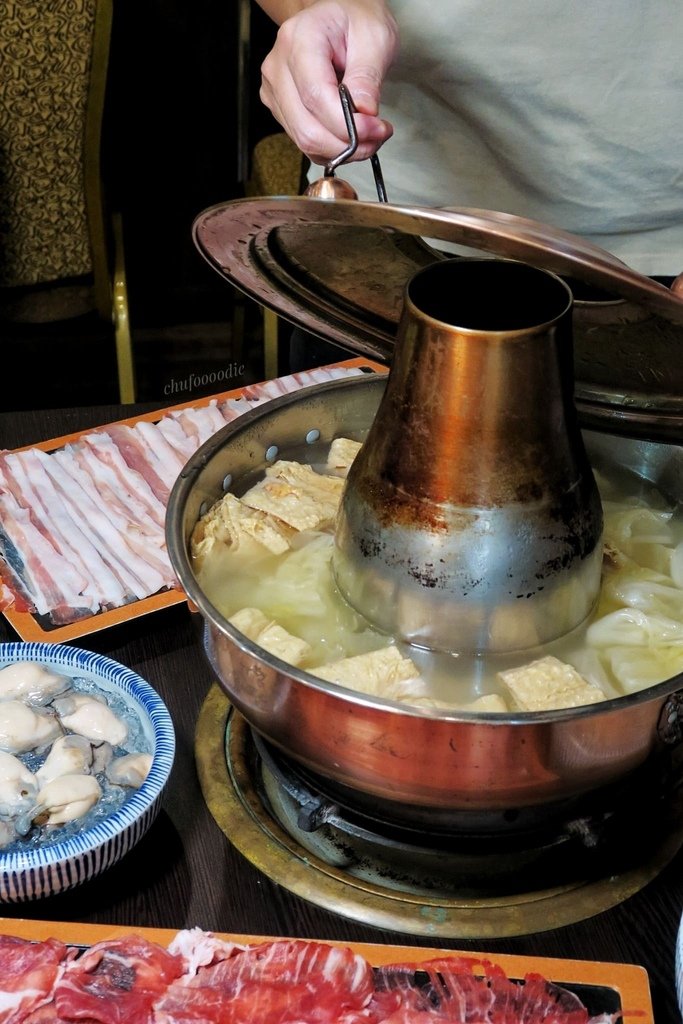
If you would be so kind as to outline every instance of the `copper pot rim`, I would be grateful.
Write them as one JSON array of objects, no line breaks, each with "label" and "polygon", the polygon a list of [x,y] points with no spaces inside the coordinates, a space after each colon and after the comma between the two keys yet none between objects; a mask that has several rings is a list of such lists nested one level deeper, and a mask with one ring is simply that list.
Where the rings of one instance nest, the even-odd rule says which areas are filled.
[{"label": "copper pot rim", "polygon": [[[404,292],[403,315],[408,311],[422,322],[437,328],[455,332],[463,336],[476,336],[484,333],[491,338],[499,338],[513,342],[517,337],[526,338],[533,333],[544,333],[551,325],[556,325],[571,314],[575,301],[570,287],[559,274],[547,269],[520,262],[511,258],[495,257],[462,256],[437,262],[416,272],[406,284]],[[514,328],[490,328],[470,327],[450,322],[434,316],[417,304],[411,290],[422,278],[433,273],[439,273],[449,265],[455,268],[461,268],[465,265],[478,264],[489,266],[493,263],[497,265],[508,264],[553,281],[564,294],[566,301],[565,305],[549,318],[535,319],[526,326]]]}]

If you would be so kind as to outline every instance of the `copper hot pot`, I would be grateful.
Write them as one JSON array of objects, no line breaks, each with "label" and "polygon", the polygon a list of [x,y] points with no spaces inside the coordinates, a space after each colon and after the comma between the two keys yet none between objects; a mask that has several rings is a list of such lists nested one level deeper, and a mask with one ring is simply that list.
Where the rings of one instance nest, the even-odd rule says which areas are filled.
[{"label": "copper hot pot", "polygon": [[[379,698],[368,697],[326,682],[275,659],[247,639],[215,609],[197,584],[188,551],[189,538],[201,512],[223,494],[223,482],[230,473],[234,489],[249,486],[266,467],[266,452],[276,444],[279,457],[316,462],[337,435],[365,438],[384,390],[386,380],[374,375],[319,385],[279,399],[246,414],[211,438],[190,460],[179,477],[168,506],[168,547],[180,583],[205,621],[205,650],[221,685],[233,704],[261,734],[307,768],[344,786],[394,802],[441,809],[491,809],[520,807],[563,799],[615,781],[645,761],[660,743],[678,735],[676,725],[683,675],[636,694],[579,709],[511,715],[448,714],[407,708]],[[633,468],[683,501],[683,448],[589,432],[585,433],[586,448],[594,465]],[[305,442],[312,430],[320,433],[313,445]]]},{"label": "copper hot pot", "polygon": [[[542,713],[490,715],[411,708],[335,686],[272,657],[243,636],[211,604],[197,582],[189,555],[189,538],[198,519],[223,493],[224,481],[239,495],[264,472],[274,445],[280,458],[319,463],[335,436],[366,439],[387,387],[384,376],[372,375],[306,388],[245,414],[207,441],[184,467],[169,499],[167,522],[168,551],[182,588],[204,619],[205,651],[226,694],[251,725],[280,750],[318,775],[366,798],[380,798],[398,808],[412,806],[435,810],[491,810],[531,807],[569,799],[623,779],[663,745],[679,741],[678,709],[683,691],[683,674],[632,695],[586,707]],[[461,242],[617,293],[617,305],[636,302],[641,319],[658,318],[679,337],[683,330],[683,300],[589,244],[539,224],[485,211],[434,211],[302,198],[238,201],[208,210],[195,223],[195,240],[210,263],[230,281],[292,320],[368,356],[391,359],[396,325],[395,306],[415,268],[415,252],[424,266],[431,259],[415,235]],[[674,500],[683,502],[682,396],[666,392],[660,402],[647,387],[629,403],[616,386],[595,388],[578,376],[574,395],[580,416],[577,445],[583,444],[592,468],[619,467],[642,476]],[[364,240],[397,257],[386,265],[387,293],[371,286],[373,272],[379,281],[384,269],[375,267],[357,287],[371,287],[363,301],[339,302],[329,281],[340,289],[340,245],[325,248],[335,265],[324,288],[305,267],[308,243],[299,231],[311,227],[349,238],[360,229],[373,231]],[[326,274],[314,244],[315,275]]]}]

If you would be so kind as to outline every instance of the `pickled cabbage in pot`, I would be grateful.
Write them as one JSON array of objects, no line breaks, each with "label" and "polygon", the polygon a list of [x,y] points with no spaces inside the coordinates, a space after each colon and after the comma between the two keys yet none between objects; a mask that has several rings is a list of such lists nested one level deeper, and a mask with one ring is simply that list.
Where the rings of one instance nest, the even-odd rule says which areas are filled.
[{"label": "pickled cabbage in pot", "polygon": [[[331,565],[334,542],[333,496],[341,497],[338,478],[348,472],[348,458],[339,469],[333,459],[319,469],[325,501],[312,529],[297,529],[293,512],[299,495],[309,517],[316,486],[291,469],[292,463],[274,463],[262,481],[238,499],[231,493],[215,504],[198,523],[191,544],[197,580],[216,609],[269,654],[341,686],[419,707],[492,713],[573,707],[630,694],[683,673],[683,516],[654,489],[644,493],[641,481],[595,474],[603,501],[605,550],[600,600],[589,621],[571,633],[541,647],[505,655],[465,656],[458,652],[436,653],[404,644],[377,631],[345,602],[335,586]],[[229,529],[224,526],[226,502],[230,502]],[[533,701],[524,697],[533,688]]]}]

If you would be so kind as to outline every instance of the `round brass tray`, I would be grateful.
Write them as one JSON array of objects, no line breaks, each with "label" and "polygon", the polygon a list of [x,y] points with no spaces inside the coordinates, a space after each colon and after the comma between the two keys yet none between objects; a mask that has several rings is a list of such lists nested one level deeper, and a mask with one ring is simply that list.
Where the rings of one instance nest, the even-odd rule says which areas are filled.
[{"label": "round brass tray", "polygon": [[369,926],[414,935],[445,938],[500,938],[541,932],[576,923],[612,908],[642,889],[669,863],[683,843],[683,824],[678,820],[646,863],[634,869],[599,880],[497,898],[431,898],[417,897],[357,879],[317,858],[297,843],[266,811],[247,768],[246,748],[249,728],[244,718],[235,711],[217,683],[210,690],[199,714],[195,737],[195,755],[201,788],[211,815],[232,844],[253,866],[290,892],[326,910]]},{"label": "round brass tray", "polygon": [[552,271],[579,285],[574,311],[575,397],[583,425],[628,432],[658,440],[679,440],[683,434],[683,298],[659,282],[635,272],[611,254],[578,237],[537,222],[498,212],[463,208],[435,209],[348,200],[325,200],[306,197],[265,197],[235,200],[207,209],[196,218],[193,229],[195,244],[214,269],[248,295],[293,324],[359,354],[387,362],[391,359],[406,284],[417,270],[446,256],[435,247],[440,240],[493,256],[516,259]]}]

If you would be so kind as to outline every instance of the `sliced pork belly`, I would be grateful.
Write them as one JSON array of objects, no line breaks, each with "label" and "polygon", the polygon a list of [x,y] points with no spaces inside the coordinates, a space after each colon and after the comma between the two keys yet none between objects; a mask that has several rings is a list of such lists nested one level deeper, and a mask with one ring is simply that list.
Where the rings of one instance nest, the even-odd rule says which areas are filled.
[{"label": "sliced pork belly", "polygon": [[250,385],[244,388],[243,393],[244,397],[252,401],[259,402],[280,397],[288,393],[296,388],[288,389],[284,384],[285,378],[278,378],[266,382]]},{"label": "sliced pork belly", "polygon": [[[120,488],[142,503],[152,517],[163,530],[165,521],[166,498],[160,498],[144,474],[145,464],[139,469],[129,464],[111,436],[105,430],[85,435],[81,440],[94,453],[96,457],[113,471],[118,479]],[[157,487],[163,491],[163,484],[157,480]]]},{"label": "sliced pork belly", "polygon": [[128,545],[125,531],[121,531],[111,519],[106,509],[84,489],[63,467],[59,460],[44,453],[39,453],[47,474],[62,497],[70,514],[80,526],[81,532],[100,555],[101,560],[120,581],[126,591],[138,599],[154,594],[166,584],[164,577],[157,568],[138,554],[134,545]]},{"label": "sliced pork belly", "polygon": [[168,418],[176,422],[180,427],[188,438],[195,446],[195,450],[200,447],[203,442],[206,438],[203,431],[191,415],[186,414],[187,410],[175,410],[168,414]]},{"label": "sliced pork belly", "polygon": [[141,436],[153,454],[154,458],[159,461],[154,463],[158,473],[171,489],[186,461],[168,441],[155,423],[143,420],[138,422],[133,429]]},{"label": "sliced pork belly", "polygon": [[172,411],[169,415],[178,422],[188,436],[195,440],[197,448],[216,433],[220,429],[225,426],[226,421],[218,409],[215,403],[206,406]]},{"label": "sliced pork belly", "polygon": [[5,611],[9,609],[15,609],[19,611],[32,611],[32,603],[28,601],[25,589],[17,586],[15,581],[12,577],[7,566],[2,562],[2,532],[0,528],[0,611]]},{"label": "sliced pork belly", "polygon": [[178,421],[173,417],[166,415],[158,422],[157,427],[167,441],[186,462],[194,453],[197,449],[197,443],[196,438],[187,435]]},{"label": "sliced pork belly", "polygon": [[355,376],[364,372],[359,368],[330,368],[320,367],[301,371],[269,381],[257,383],[244,388],[243,394],[246,398],[260,402],[294,392],[304,387],[327,382],[345,377]]},{"label": "sliced pork belly", "polygon": [[32,522],[41,533],[68,561],[72,572],[67,569],[69,585],[79,592],[97,598],[91,574],[81,556],[72,522],[64,515],[61,505],[54,507],[51,500],[50,487],[45,485],[42,469],[32,464],[31,458],[32,452],[10,453],[0,459],[3,479],[20,505],[30,511]]},{"label": "sliced pork belly", "polygon": [[209,423],[214,424],[214,433],[221,429],[225,426],[225,418],[219,405],[217,399],[213,399],[205,406],[201,407],[201,411],[204,413]]},{"label": "sliced pork belly", "polygon": [[126,424],[115,424],[107,428],[107,434],[115,444],[128,467],[139,474],[145,481],[157,499],[165,507],[173,481],[164,480],[165,473],[158,457],[152,454],[149,447],[139,433]]},{"label": "sliced pork belly", "polygon": [[96,604],[84,597],[81,589],[70,585],[73,567],[35,526],[28,511],[20,506],[9,492],[0,492],[0,514],[2,518],[3,552],[6,562],[18,579],[24,591],[32,602],[36,613],[40,615],[50,615],[54,623],[73,621],[97,610]]},{"label": "sliced pork belly", "polygon": [[[102,501],[116,508],[121,508],[122,514],[135,524],[136,530],[159,548],[165,545],[164,519],[152,513],[149,507],[136,491],[136,479],[131,480],[128,487],[123,486],[121,477],[110,464],[99,458],[91,446],[86,443],[78,443],[73,445],[67,445],[63,450],[63,454],[72,456],[77,465],[90,478]],[[149,495],[156,501],[149,490]]]},{"label": "sliced pork belly", "polygon": [[307,385],[362,372],[357,370],[319,368],[246,388],[241,399],[212,400],[205,406],[171,411],[157,423],[116,424],[87,433],[57,453],[0,453],[0,608],[15,607],[49,616],[54,624],[64,623],[147,596],[166,586],[177,586],[166,550],[165,537],[166,502],[178,472],[199,446],[227,423],[268,400]]},{"label": "sliced pork belly", "polygon": [[221,414],[226,422],[231,422],[248,411],[252,406],[250,402],[242,398],[237,399],[228,399],[218,403],[218,407]]},{"label": "sliced pork belly", "polygon": [[99,510],[81,493],[74,493],[74,485],[48,453],[35,449],[17,454],[16,458],[22,462],[40,489],[43,500],[50,508],[52,521],[60,535],[69,546],[69,557],[75,564],[82,565],[90,580],[86,593],[97,595],[102,606],[121,606],[137,596],[138,587],[135,578],[121,562],[119,558],[112,557],[107,548],[101,544],[96,524],[104,518]]},{"label": "sliced pork belly", "polygon": [[360,368],[351,368],[337,367],[327,368],[319,367],[308,370],[298,372],[292,375],[301,387],[332,380],[363,375],[364,371]]},{"label": "sliced pork belly", "polygon": [[[79,488],[83,496],[85,512],[93,511],[93,526],[105,545],[115,554],[120,550],[122,560],[136,576],[148,594],[155,593],[164,586],[173,583],[175,577],[163,546],[163,536],[154,536],[153,543],[149,543],[150,532],[145,533],[117,494],[107,493],[105,501],[93,478],[79,464],[73,453],[65,450],[51,454],[50,459],[53,467],[58,466],[64,475],[62,486],[66,477],[72,480],[75,488]],[[74,491],[74,501],[80,500]],[[156,527],[155,534],[161,534],[160,530]]]}]

